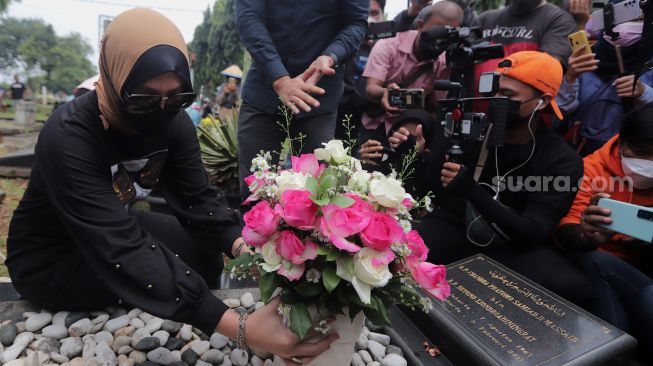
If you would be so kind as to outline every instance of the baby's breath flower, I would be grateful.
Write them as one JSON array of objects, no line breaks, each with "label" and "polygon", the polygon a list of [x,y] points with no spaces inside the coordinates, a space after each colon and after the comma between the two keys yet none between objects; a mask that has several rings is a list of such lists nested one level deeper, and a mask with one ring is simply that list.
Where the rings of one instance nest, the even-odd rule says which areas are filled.
[{"label": "baby's breath flower", "polygon": [[308,282],[315,283],[319,283],[321,276],[320,272],[316,269],[314,268],[312,268],[306,272],[306,279]]}]

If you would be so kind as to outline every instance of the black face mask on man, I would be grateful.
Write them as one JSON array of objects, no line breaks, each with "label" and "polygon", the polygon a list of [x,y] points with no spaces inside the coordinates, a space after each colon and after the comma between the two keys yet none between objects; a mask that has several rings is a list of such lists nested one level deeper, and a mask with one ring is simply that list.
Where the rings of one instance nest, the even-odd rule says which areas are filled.
[{"label": "black face mask on man", "polygon": [[505,117],[506,125],[506,129],[509,130],[520,126],[529,122],[535,111],[534,109],[530,115],[526,118],[522,118],[519,113],[521,105],[529,102],[537,98],[540,98],[540,96],[536,96],[532,98],[525,101],[509,100],[506,108],[501,111],[498,107],[493,104],[492,103],[489,107],[488,113],[493,121],[495,120],[499,120]]},{"label": "black face mask on man", "polygon": [[420,38],[418,42],[417,51],[417,55],[419,59],[424,60],[434,60],[438,58],[445,50],[445,48],[439,46],[437,39],[441,36],[439,35],[444,32],[445,27],[434,27],[424,31],[420,34]]}]

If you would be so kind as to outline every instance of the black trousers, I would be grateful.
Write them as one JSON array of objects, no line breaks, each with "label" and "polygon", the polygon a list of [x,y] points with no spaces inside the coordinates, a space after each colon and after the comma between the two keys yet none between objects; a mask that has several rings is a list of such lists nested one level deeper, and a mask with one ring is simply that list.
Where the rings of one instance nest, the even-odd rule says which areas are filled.
[{"label": "black trousers", "polygon": [[[244,183],[244,178],[252,174],[250,170],[252,161],[261,150],[272,153],[273,164],[278,163],[282,143],[287,136],[276,123],[285,123],[284,118],[280,113],[270,115],[243,101],[240,111],[238,125],[238,162],[239,166],[241,198],[243,202],[250,194],[248,189]],[[336,110],[325,113],[296,118],[292,121],[290,134],[293,138],[297,137],[300,133],[304,134],[302,153],[312,153],[314,149],[323,147],[321,143],[333,140],[336,121]],[[298,143],[294,142],[294,148],[298,149]]]},{"label": "black trousers", "polygon": [[[59,273],[71,273],[65,277],[48,281],[50,286],[56,282],[56,292],[36,286],[22,286],[18,283],[14,284],[23,298],[30,301],[36,305],[52,310],[92,310],[101,309],[110,305],[117,305],[116,298],[118,298],[79,253],[73,251],[65,257],[55,259],[53,265],[49,271],[50,277],[56,277]],[[136,217],[143,229],[178,256],[183,261],[203,277],[209,287],[214,289],[219,287],[219,278],[223,267],[222,254],[196,243],[186,232],[174,216],[138,210],[131,210],[130,214]],[[57,271],[57,268],[66,268],[65,271]],[[74,271],[69,270],[74,267]]]},{"label": "black trousers", "polygon": [[586,308],[592,305],[596,298],[590,279],[586,276],[577,264],[565,255],[554,248],[552,244],[530,245],[521,247],[516,243],[510,243],[502,245],[492,244],[486,247],[480,247],[470,242],[467,237],[465,223],[458,217],[445,210],[437,210],[423,218],[413,225],[423,238],[429,249],[429,262],[439,264],[449,264],[476,254],[482,253],[520,274],[541,285],[549,290],[579,306]]}]

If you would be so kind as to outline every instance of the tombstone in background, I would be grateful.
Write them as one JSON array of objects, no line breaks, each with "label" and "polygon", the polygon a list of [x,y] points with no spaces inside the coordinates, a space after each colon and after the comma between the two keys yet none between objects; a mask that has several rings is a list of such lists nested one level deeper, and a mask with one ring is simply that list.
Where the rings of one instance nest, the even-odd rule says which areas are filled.
[{"label": "tombstone in background", "polygon": [[36,122],[36,102],[22,100],[15,104],[15,113],[14,122],[16,126],[20,126],[22,127],[34,125]]},{"label": "tombstone in background", "polygon": [[479,254],[447,266],[447,278],[451,286],[451,295],[443,302],[435,301],[429,314],[413,312],[406,313],[430,339],[434,341],[455,365],[557,366],[562,365],[623,365],[629,362],[637,342],[629,335],[507,268],[486,256]]}]

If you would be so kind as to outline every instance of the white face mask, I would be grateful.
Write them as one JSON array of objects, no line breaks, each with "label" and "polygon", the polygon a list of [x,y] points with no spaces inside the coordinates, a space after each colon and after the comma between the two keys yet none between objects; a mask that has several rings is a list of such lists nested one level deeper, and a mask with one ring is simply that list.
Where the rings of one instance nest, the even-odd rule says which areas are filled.
[{"label": "white face mask", "polygon": [[653,161],[651,160],[632,158],[624,157],[622,154],[621,161],[623,170],[626,176],[630,177],[633,181],[634,188],[641,189],[653,188]]}]

